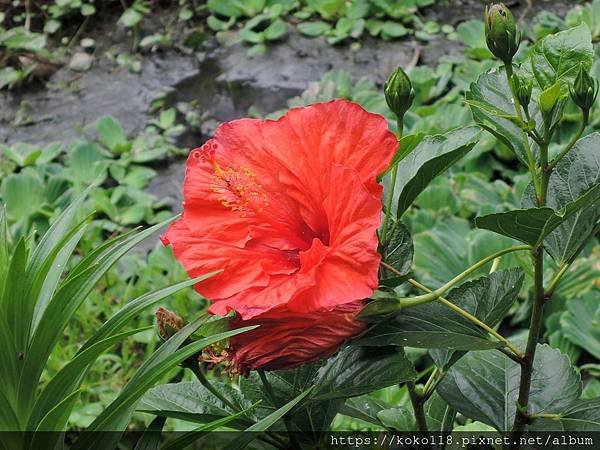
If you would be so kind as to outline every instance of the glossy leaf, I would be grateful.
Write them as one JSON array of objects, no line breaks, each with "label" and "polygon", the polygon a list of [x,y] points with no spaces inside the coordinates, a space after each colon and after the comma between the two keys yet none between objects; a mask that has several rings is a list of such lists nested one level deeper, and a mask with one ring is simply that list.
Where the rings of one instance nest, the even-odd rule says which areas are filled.
[{"label": "glossy leaf", "polygon": [[547,36],[536,44],[531,52],[530,61],[531,70],[541,88],[545,89],[560,81],[565,92],[573,82],[581,64],[588,70],[592,64],[594,53],[591,34],[587,25],[579,25],[579,26],[554,34]]},{"label": "glossy leaf", "polygon": [[567,204],[557,212],[550,208],[536,208],[516,210],[477,217],[475,221],[477,227],[491,230],[503,235],[513,238],[530,245],[537,246],[554,230],[580,211],[592,208],[600,199],[600,184],[597,183],[575,200]]},{"label": "glossy leaf", "polygon": [[[524,165],[528,165],[526,152],[523,142],[523,133],[520,127],[514,120],[515,110],[512,96],[504,69],[495,69],[479,76],[476,82],[471,84],[470,88],[466,95],[467,103],[470,105],[475,122],[493,135],[510,149]],[[537,112],[532,104],[530,113],[535,117]],[[535,150],[535,144],[530,140],[531,147]]]},{"label": "glossy leaf", "polygon": [[476,127],[467,127],[451,131],[443,135],[429,136],[423,138],[408,155],[403,158],[397,165],[398,169],[397,181],[394,194],[397,204],[397,216],[401,216],[408,208],[413,201],[435,177],[442,173],[472,149],[477,142],[480,132]]},{"label": "glossy leaf", "polygon": [[536,431],[541,431],[592,432],[600,432],[600,398],[587,400],[580,400],[561,413],[559,418],[553,419],[536,419],[530,428]]},{"label": "glossy leaf", "polygon": [[315,384],[315,388],[311,398],[315,400],[346,398],[360,395],[389,386],[415,379],[417,375],[412,364],[401,350],[391,347],[378,348],[360,347],[351,344],[343,349],[335,356],[327,360],[324,366],[320,368]]},{"label": "glossy leaf", "polygon": [[[479,352],[469,352],[450,369],[438,387],[438,392],[449,404],[465,416],[492,426],[500,431],[509,430],[512,426],[516,410],[516,402],[520,379],[520,366],[502,353],[490,350]],[[579,374],[571,365],[568,358],[557,350],[545,345],[538,345],[535,355],[528,411],[533,414],[546,413],[560,413],[571,406],[581,395],[581,380]]]},{"label": "glossy leaf", "polygon": [[[383,254],[383,260],[388,264],[403,274],[409,273],[411,266],[414,252],[412,239],[408,228],[400,221],[394,228],[385,247]],[[382,269],[385,276],[381,277],[385,280],[398,278],[397,275],[386,269]]]},{"label": "glossy leaf", "polygon": [[[499,342],[489,336],[480,328],[440,302],[435,301],[428,303],[403,309],[397,315],[394,320],[387,320],[377,325],[359,341],[365,345],[396,345],[427,348],[441,348],[457,350],[481,350],[502,346]],[[516,298],[523,280],[523,272],[517,269],[510,269],[491,274],[473,281],[468,282],[450,291],[446,297],[449,301],[491,326],[499,322],[504,316]]]}]

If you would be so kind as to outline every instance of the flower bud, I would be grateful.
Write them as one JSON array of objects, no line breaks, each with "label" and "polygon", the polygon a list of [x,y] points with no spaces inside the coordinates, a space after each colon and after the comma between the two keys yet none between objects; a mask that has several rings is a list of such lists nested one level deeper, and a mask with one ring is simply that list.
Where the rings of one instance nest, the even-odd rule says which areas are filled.
[{"label": "flower bud", "polygon": [[180,330],[184,325],[184,321],[181,317],[174,313],[164,308],[160,307],[155,313],[157,320],[157,328],[158,334],[162,340],[166,341]]},{"label": "flower bud", "polygon": [[520,77],[515,74],[512,78],[513,90],[519,102],[525,110],[528,106],[531,99],[533,83],[529,78]]},{"label": "flower bud", "polygon": [[489,49],[494,55],[505,63],[510,64],[520,44],[521,36],[517,30],[515,21],[511,12],[503,3],[495,4],[490,7],[486,7],[484,16],[486,43]]},{"label": "flower bud", "polygon": [[571,98],[577,106],[579,106],[582,110],[589,111],[595,101],[598,94],[598,84],[589,74],[581,64],[579,71],[573,85],[570,89]]},{"label": "flower bud", "polygon": [[400,119],[404,116],[406,112],[412,105],[415,94],[410,80],[406,73],[401,68],[397,68],[389,77],[384,86],[384,90],[386,101],[391,111]]}]

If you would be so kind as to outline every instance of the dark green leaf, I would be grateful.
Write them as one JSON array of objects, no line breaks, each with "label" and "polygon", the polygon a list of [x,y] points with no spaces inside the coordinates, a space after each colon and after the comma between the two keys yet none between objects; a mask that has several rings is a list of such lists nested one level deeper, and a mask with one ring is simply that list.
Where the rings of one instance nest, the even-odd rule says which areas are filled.
[{"label": "dark green leaf", "polygon": [[429,136],[423,138],[407,156],[398,163],[398,172],[395,190],[395,198],[397,198],[397,216],[401,216],[408,208],[413,201],[435,177],[443,172],[472,149],[477,142],[480,132],[476,127],[468,127],[451,131],[443,135]]},{"label": "dark green leaf", "polygon": [[[524,165],[529,166],[523,141],[523,132],[512,117],[516,115],[512,96],[504,69],[495,69],[481,75],[476,82],[471,84],[470,89],[466,94],[466,98],[472,110],[474,120],[483,128],[492,134],[514,152],[514,153]],[[530,107],[532,116],[536,118],[537,112],[532,103]],[[530,139],[530,145],[535,149],[535,144]]]},{"label": "dark green leaf", "polygon": [[[490,350],[479,352],[469,352],[450,369],[438,387],[438,392],[451,406],[466,416],[490,425],[500,431],[510,430],[515,414],[521,368],[518,364],[500,352]],[[581,394],[581,378],[566,356],[546,345],[538,345],[534,361],[529,404],[529,412],[533,414],[546,413],[559,413],[570,407]]]},{"label": "dark green leaf", "polygon": [[[409,272],[412,264],[413,252],[413,242],[408,228],[400,221],[393,229],[388,241],[385,245],[385,249],[383,255],[383,260],[388,264],[403,274]],[[384,275],[383,279],[396,278],[397,275],[383,268]]]},{"label": "dark green leaf", "polygon": [[541,88],[545,89],[560,80],[564,90],[567,90],[574,80],[581,64],[589,71],[592,65],[594,53],[591,34],[587,26],[582,25],[554,34],[547,36],[535,45],[530,55],[531,70]]},{"label": "dark green leaf", "polygon": [[565,411],[560,414],[560,418],[554,419],[536,419],[534,423],[531,427],[534,430],[554,431],[581,432],[596,432],[600,431],[600,398],[586,400],[580,400]]},{"label": "dark green leaf", "polygon": [[477,217],[475,221],[477,227],[494,231],[498,233],[521,241],[534,246],[540,245],[549,234],[580,211],[584,211],[594,207],[600,199],[600,184],[596,183],[575,200],[568,203],[557,212],[550,208],[536,208],[516,210]]},{"label": "dark green leaf", "polygon": [[310,398],[317,400],[344,398],[360,395],[389,386],[415,379],[417,375],[411,362],[407,358],[402,350],[393,347],[371,348],[363,346],[359,347],[351,344],[341,350],[338,354],[327,360],[325,364],[319,371],[313,394]]},{"label": "dark green leaf", "polygon": [[[360,339],[360,343],[366,345],[396,345],[429,348],[441,348],[457,350],[481,350],[502,346],[499,342],[491,338],[480,328],[440,302],[435,301],[401,310],[394,320],[387,320],[377,325]],[[465,283],[449,292],[446,298],[453,303],[492,327],[502,319],[516,298],[523,280],[523,272],[517,268],[492,273],[486,277]]]}]

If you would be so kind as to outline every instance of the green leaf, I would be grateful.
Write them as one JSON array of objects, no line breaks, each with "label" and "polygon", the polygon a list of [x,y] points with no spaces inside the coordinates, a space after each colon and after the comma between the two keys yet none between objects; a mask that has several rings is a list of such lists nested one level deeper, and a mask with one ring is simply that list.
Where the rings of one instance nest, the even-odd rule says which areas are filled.
[{"label": "green leaf", "polygon": [[312,391],[312,387],[310,387],[292,400],[287,403],[280,408],[258,422],[246,429],[244,434],[239,438],[234,441],[232,445],[228,448],[232,450],[238,450],[244,448],[257,437],[257,432],[265,431],[278,421],[304,399]]},{"label": "green leaf", "polygon": [[[598,149],[600,145],[600,133],[595,132],[579,140],[565,157],[559,161],[549,179],[547,201],[548,206],[556,210],[570,207],[569,205],[592,192],[597,192],[600,181],[600,160],[598,156]],[[600,210],[597,196],[593,201],[589,202],[586,207],[578,210],[556,228],[545,240],[545,249],[560,263],[567,261],[571,261],[589,238],[600,217]],[[533,200],[530,195],[526,200],[529,206]]]},{"label": "green leaf", "polygon": [[[396,225],[385,247],[383,254],[383,260],[388,264],[403,274],[409,273],[412,264],[413,252],[414,252],[412,239],[408,229],[401,221]],[[385,276],[381,277],[385,280],[399,277],[387,269],[382,269]]]},{"label": "green leaf", "polygon": [[559,418],[555,419],[536,419],[531,428],[537,431],[542,430],[562,431],[571,432],[575,431],[580,432],[596,432],[600,431],[600,398],[585,400],[580,400],[561,413]]},{"label": "green leaf", "polygon": [[[489,350],[480,352],[469,352],[450,369],[438,387],[438,391],[444,400],[463,415],[490,425],[500,431],[509,430],[512,426],[516,410],[516,402],[519,388],[521,368],[518,364],[500,352]],[[548,413],[560,413],[571,406],[581,395],[581,378],[575,369],[571,366],[568,358],[557,350],[545,345],[538,345],[534,360],[529,403],[529,414]]]},{"label": "green leaf", "polygon": [[78,353],[82,352],[93,345],[103,340],[120,329],[143,310],[176,293],[199,282],[209,278],[220,272],[211,272],[211,273],[191,279],[186,280],[152,292],[146,293],[139,297],[129,302],[103,324],[90,339],[87,340]]},{"label": "green leaf", "polygon": [[[194,430],[167,442],[160,450],[180,450],[193,443],[200,437],[213,430],[226,426],[230,426],[231,422],[232,422],[251,411],[253,409],[260,403],[260,401],[243,410],[224,418],[218,419],[212,422],[199,427]],[[243,440],[247,438],[244,436]]]},{"label": "green leaf", "polygon": [[71,150],[67,159],[67,164],[70,170],[70,175],[73,180],[82,184],[87,185],[94,183],[102,183],[106,178],[106,170],[108,166],[108,161],[104,158],[97,145],[89,142],[82,142],[75,145]]},{"label": "green leaf", "polygon": [[[44,388],[35,403],[28,421],[27,429],[37,429],[43,419],[44,415],[49,414],[55,407],[57,399],[62,399],[71,395],[79,386],[89,366],[106,350],[112,346],[128,337],[153,327],[146,327],[125,332],[100,341],[89,347],[84,351],[80,352],[63,367],[59,371]],[[65,411],[64,423],[54,422],[58,426],[50,431],[62,431],[66,426],[71,411]]]},{"label": "green leaf", "polygon": [[301,33],[311,37],[315,37],[323,35],[327,33],[331,29],[331,25],[323,21],[317,21],[313,22],[303,22],[298,24],[297,28]]},{"label": "green leaf", "polygon": [[155,417],[148,427],[146,429],[136,444],[134,450],[160,450],[161,440],[162,442],[161,433],[167,418],[161,417]]},{"label": "green leaf", "polygon": [[477,217],[475,221],[477,227],[494,231],[505,236],[511,237],[533,246],[540,245],[549,234],[580,211],[584,211],[593,208],[600,198],[600,184],[595,184],[575,200],[564,205],[559,211],[555,211],[551,208],[534,208],[517,210]]},{"label": "green leaf", "polygon": [[407,358],[402,350],[392,347],[385,347],[371,348],[352,344],[342,349],[337,355],[327,360],[325,364],[319,371],[311,399],[320,400],[352,397],[361,395],[379,389],[411,380],[415,380],[417,375],[411,362]]},{"label": "green leaf", "polygon": [[268,40],[273,41],[280,39],[286,35],[287,31],[287,27],[284,21],[280,19],[277,19],[270,24],[264,31],[265,38]]},{"label": "green leaf", "polygon": [[[523,133],[520,127],[514,122],[515,110],[512,96],[504,69],[494,69],[479,76],[476,82],[472,84],[466,94],[466,99],[471,108],[475,122],[493,135],[510,149],[524,165],[529,166],[523,141]],[[532,117],[538,116],[537,106],[531,103],[530,110]],[[536,149],[534,142],[530,140],[531,149]]]},{"label": "green leaf", "polygon": [[406,405],[383,410],[378,412],[377,416],[380,421],[386,428],[398,431],[415,431],[417,427],[415,421],[414,412],[410,406]]},{"label": "green leaf", "polygon": [[[102,116],[97,120],[95,125],[98,136],[101,142],[109,149],[115,153],[122,153],[130,149],[131,145],[127,140],[125,133],[119,122],[113,116]],[[126,11],[133,11],[132,8]]]},{"label": "green leaf", "polygon": [[19,173],[10,175],[5,178],[2,183],[1,196],[5,204],[7,217],[14,222],[28,218],[42,207],[44,203],[44,189],[42,181],[37,173],[30,168]]},{"label": "green leaf", "polygon": [[413,201],[435,177],[443,172],[472,149],[478,140],[480,133],[476,127],[467,127],[451,131],[443,135],[429,136],[423,138],[415,147],[412,152],[402,159],[398,164],[397,182],[394,195],[397,200],[397,216],[399,217],[406,211]]},{"label": "green leaf", "polygon": [[363,396],[350,398],[346,400],[345,404],[341,407],[339,413],[351,417],[355,418],[380,426],[382,425],[381,421],[378,416],[379,412],[390,408],[393,406],[385,402],[370,395],[365,395]]},{"label": "green leaf", "polygon": [[[425,304],[403,309],[396,316],[394,320],[387,320],[377,325],[360,339],[360,343],[366,345],[397,345],[424,348],[441,348],[457,350],[481,350],[502,346],[499,342],[491,338],[477,326],[440,302],[434,301]],[[523,272],[517,268],[492,273],[486,277],[465,283],[451,290],[445,298],[489,325],[493,326],[503,318],[516,298],[523,281]]]},{"label": "green leaf", "polygon": [[592,67],[594,53],[592,42],[591,33],[586,25],[579,26],[548,36],[535,44],[530,56],[530,64],[531,70],[541,88],[546,89],[560,80],[565,93],[573,82],[581,64],[588,70]]},{"label": "green leaf", "polygon": [[580,299],[570,299],[566,302],[568,311],[561,315],[560,324],[565,337],[598,359],[600,359],[600,304],[597,292],[592,292]]},{"label": "green leaf", "polygon": [[[207,423],[237,413],[220,400],[199,381],[192,381],[159,385],[145,393],[136,409],[140,411],[166,417],[176,418],[197,423]],[[212,386],[240,410],[250,407],[251,403],[237,390],[231,385],[216,381],[211,381]],[[248,419],[238,421],[236,428],[246,429],[249,425]]]},{"label": "green leaf", "polygon": [[129,28],[133,27],[139,24],[143,18],[142,14],[133,8],[129,8],[124,11],[119,20],[123,25]]},{"label": "green leaf", "polygon": [[214,335],[194,342],[183,347],[179,348],[184,342],[201,324],[206,318],[202,316],[180,330],[149,357],[130,380],[115,400],[99,415],[89,427],[87,431],[100,431],[104,430],[113,431],[108,439],[103,433],[92,433],[82,436],[76,443],[73,449],[112,449],[119,438],[120,433],[116,432],[124,430],[137,402],[145,392],[168,372],[186,359],[199,352],[204,348],[214,343],[257,327],[246,327]]}]

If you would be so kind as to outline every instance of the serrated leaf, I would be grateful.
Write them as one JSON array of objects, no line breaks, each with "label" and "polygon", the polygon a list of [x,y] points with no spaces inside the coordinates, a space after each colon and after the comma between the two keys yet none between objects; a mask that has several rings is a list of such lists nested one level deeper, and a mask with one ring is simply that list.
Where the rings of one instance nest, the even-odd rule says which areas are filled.
[{"label": "serrated leaf", "polygon": [[[396,345],[426,348],[440,348],[458,350],[481,350],[502,346],[499,342],[489,337],[483,330],[443,304],[435,301],[401,310],[393,320],[387,320],[377,325],[358,341],[365,345]],[[492,273],[488,276],[466,283],[450,291],[446,297],[449,301],[491,326],[499,322],[504,316],[516,298],[523,280],[523,272],[517,268]]]},{"label": "serrated leaf", "polygon": [[530,64],[531,70],[541,88],[545,89],[560,81],[563,87],[563,91],[566,92],[575,79],[580,66],[583,65],[588,71],[592,65],[594,53],[591,34],[587,26],[582,24],[576,27],[548,36],[535,44],[530,56]]},{"label": "serrated leaf", "polygon": [[[395,225],[383,252],[383,260],[395,269],[403,274],[407,274],[410,270],[412,263],[414,249],[411,235],[407,227],[401,221]],[[383,273],[382,280],[388,280],[392,278],[398,278],[398,275],[384,268]]]},{"label": "serrated leaf", "polygon": [[[565,432],[595,432],[600,431],[600,398],[593,398],[595,399],[580,400],[566,410],[561,413],[555,418],[536,418],[528,429],[537,432],[554,432],[558,431]],[[558,442],[552,441],[553,444]]]},{"label": "serrated leaf", "polygon": [[[490,350],[479,352],[469,352],[450,369],[438,387],[438,392],[451,406],[464,415],[492,426],[499,431],[511,430],[516,410],[516,402],[519,388],[521,368],[518,364],[500,352]],[[546,345],[538,345],[534,360],[529,403],[529,414],[548,413],[560,413],[571,406],[581,395],[581,378],[566,356]]]},{"label": "serrated leaf", "polygon": [[[469,90],[466,94],[467,103],[470,105],[475,122],[492,134],[509,148],[526,167],[528,162],[523,141],[523,133],[519,125],[511,118],[516,114],[507,78],[504,69],[494,69],[479,76],[476,82],[471,84]],[[530,109],[532,117],[538,116],[537,106],[532,102]],[[530,140],[531,149],[536,149],[534,142]]]},{"label": "serrated leaf", "polygon": [[[205,423],[237,413],[216,397],[199,381],[173,383],[156,386],[145,393],[136,409],[140,411],[166,417],[176,418],[197,423]],[[241,410],[250,407],[251,403],[238,391],[230,385],[215,381],[211,381],[211,385],[228,400]],[[239,422],[244,425],[241,430],[251,425],[247,419]]]},{"label": "serrated leaf", "polygon": [[558,211],[545,207],[516,210],[477,217],[475,221],[477,227],[494,231],[505,236],[511,237],[527,244],[534,246],[540,245],[550,233],[573,216],[579,211],[591,208],[600,200],[600,184],[596,184],[574,201],[567,204]]},{"label": "serrated leaf", "polygon": [[311,399],[320,400],[351,397],[360,395],[389,386],[415,379],[417,375],[412,364],[402,351],[393,347],[373,348],[351,344],[343,349],[335,356],[327,360],[324,366],[320,368]]},{"label": "serrated leaf", "polygon": [[397,180],[394,196],[397,206],[397,216],[400,217],[408,208],[413,201],[437,175],[441,174],[459,159],[471,150],[476,143],[480,133],[476,127],[467,127],[451,131],[445,134],[425,137],[417,144],[413,150],[398,163]]},{"label": "serrated leaf", "polygon": [[[558,163],[550,176],[548,184],[547,205],[557,211],[567,208],[581,198],[585,198],[586,206],[577,210],[556,227],[544,240],[544,246],[546,250],[559,264],[570,261],[576,256],[590,236],[600,217],[599,199],[597,195],[600,178],[600,160],[597,154],[597,150],[600,145],[600,133],[595,132],[579,140],[567,154]],[[533,190],[530,186],[526,191],[523,198],[523,206],[528,208],[536,204]]]}]

